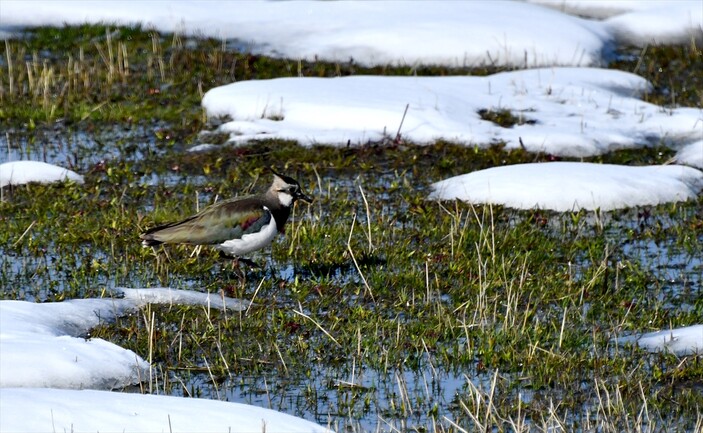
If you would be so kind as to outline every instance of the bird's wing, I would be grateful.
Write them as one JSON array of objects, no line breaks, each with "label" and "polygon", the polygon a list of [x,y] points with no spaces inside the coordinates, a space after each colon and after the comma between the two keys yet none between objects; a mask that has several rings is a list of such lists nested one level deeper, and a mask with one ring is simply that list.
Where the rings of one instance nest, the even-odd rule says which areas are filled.
[{"label": "bird's wing", "polygon": [[255,232],[272,221],[272,213],[266,209],[263,204],[255,200],[247,198],[220,202],[209,207],[197,214],[182,221],[155,227],[142,234],[142,239],[149,241],[155,241],[159,243],[179,243],[199,245],[218,244],[228,240],[239,239],[245,234]]}]

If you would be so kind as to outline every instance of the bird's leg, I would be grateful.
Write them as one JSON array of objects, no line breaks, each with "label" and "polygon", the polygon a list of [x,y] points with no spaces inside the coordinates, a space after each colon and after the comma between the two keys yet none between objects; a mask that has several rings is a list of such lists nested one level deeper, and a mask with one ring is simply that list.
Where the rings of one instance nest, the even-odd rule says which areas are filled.
[{"label": "bird's leg", "polygon": [[219,256],[221,259],[230,260],[232,270],[239,267],[239,258],[235,256],[229,255],[222,251],[219,251]]},{"label": "bird's leg", "polygon": [[247,265],[252,268],[257,269],[261,269],[262,267],[255,262],[249,259],[243,258],[238,258],[239,262]]},{"label": "bird's leg", "polygon": [[242,259],[236,256],[232,256],[227,254],[220,250],[219,254],[221,258],[225,259],[230,260],[230,266],[231,272],[235,274],[239,280],[241,285],[244,285],[246,282],[246,273],[241,269],[240,262]]},{"label": "bird's leg", "polygon": [[232,268],[240,268],[240,264],[245,264],[251,268],[258,269],[263,268],[255,262],[249,259],[241,257],[235,256],[231,256],[221,251],[219,253],[221,258],[230,259],[232,260]]}]

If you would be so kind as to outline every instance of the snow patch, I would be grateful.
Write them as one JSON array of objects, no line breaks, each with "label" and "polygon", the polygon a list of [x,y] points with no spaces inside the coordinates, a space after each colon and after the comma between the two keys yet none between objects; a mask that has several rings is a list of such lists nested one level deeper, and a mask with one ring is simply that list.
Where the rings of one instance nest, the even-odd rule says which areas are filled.
[{"label": "snow patch", "polygon": [[[428,77],[356,76],[336,78],[284,78],[238,82],[212,89],[205,94],[202,104],[210,117],[230,116],[233,120],[221,125],[218,130],[230,134],[231,142],[242,143],[250,140],[278,138],[297,141],[302,145],[328,144],[340,146],[364,144],[394,137],[402,121],[401,136],[418,144],[428,144],[440,139],[484,147],[503,142],[508,149],[524,148],[530,151],[570,157],[592,156],[619,149],[696,139],[703,134],[703,111],[695,108],[664,109],[638,98],[652,86],[638,75],[619,71],[585,68],[550,68],[498,73],[485,77],[466,76]],[[508,110],[516,120],[516,124],[506,128],[483,118],[479,113]]]},{"label": "snow patch", "polygon": [[689,144],[680,149],[676,156],[675,155],[675,160],[680,164],[682,164],[703,169],[703,140],[699,140],[699,141]]},{"label": "snow patch", "polygon": [[520,209],[546,209],[562,212],[599,209],[605,211],[609,210],[695,199],[703,188],[703,172],[693,168],[677,165],[637,167],[573,162],[553,162],[548,163],[522,164],[490,168],[454,177],[432,184],[429,199],[450,200],[456,199],[475,204],[495,204]]},{"label": "snow patch", "polygon": [[114,22],[120,24],[143,23],[164,32],[176,31],[238,41],[241,50],[282,58],[347,62],[366,65],[395,65],[442,64],[452,66],[492,66],[533,67],[555,65],[587,66],[601,64],[601,52],[609,37],[604,24],[518,1],[509,3],[436,1],[429,8],[425,2],[384,1],[330,2],[323,1],[301,2],[209,2],[204,6],[198,2],[178,1],[165,5],[160,1],[144,1],[136,8],[126,7],[119,1],[94,1],[76,2],[34,1],[30,3],[19,1],[3,0],[3,28],[25,26],[79,24],[86,22]]},{"label": "snow patch", "polygon": [[58,182],[67,180],[76,182],[80,184],[84,183],[83,176],[65,168],[39,161],[26,161],[20,161],[8,162],[0,164],[0,187],[4,187],[10,185],[17,185],[26,184],[31,182],[44,183]]},{"label": "snow patch", "polygon": [[691,326],[642,334],[617,338],[617,342],[621,344],[630,344],[635,343],[646,350],[653,352],[669,351],[679,356],[682,356],[703,353],[703,325],[695,325]]},{"label": "snow patch", "polygon": [[90,329],[130,313],[147,304],[181,304],[202,305],[207,308],[241,311],[247,308],[248,302],[212,294],[165,288],[143,289],[124,289],[117,289],[118,298],[88,299],[75,299],[62,302],[37,303],[8,300],[0,300],[0,387],[42,387],[88,389],[117,389],[136,384],[148,377],[149,364],[136,353],[99,338],[86,338]]},{"label": "snow patch", "polygon": [[3,388],[0,393],[0,432],[66,432],[70,431],[115,432],[129,431],[134,432],[195,432],[212,431],[240,433],[265,432],[316,433],[330,432],[330,430],[303,419],[269,409],[243,404],[204,399],[122,393],[91,390],[76,390]]}]

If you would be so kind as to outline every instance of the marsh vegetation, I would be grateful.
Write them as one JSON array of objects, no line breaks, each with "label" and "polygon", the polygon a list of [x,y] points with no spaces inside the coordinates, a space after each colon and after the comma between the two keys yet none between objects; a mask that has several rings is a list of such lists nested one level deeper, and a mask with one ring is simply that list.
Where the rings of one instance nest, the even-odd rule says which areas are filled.
[{"label": "marsh vegetation", "polygon": [[[424,431],[700,431],[703,426],[703,365],[700,357],[653,353],[615,342],[619,335],[697,324],[703,315],[703,200],[607,213],[526,211],[425,200],[430,182],[495,165],[552,160],[553,156],[492,148],[484,150],[440,142],[425,147],[402,141],[361,147],[306,147],[274,140],[230,147],[198,105],[205,90],[234,81],[285,76],[330,76],[354,74],[457,74],[494,72],[440,68],[374,67],[272,59],[233,49],[221,41],[161,34],[142,27],[88,26],[32,29],[6,43],[0,66],[0,142],[8,160],[35,159],[59,164],[84,174],[86,183],[5,187],[0,205],[0,297],[41,302],[109,295],[109,288],[166,286],[221,293],[255,302],[247,312],[229,313],[188,306],[154,307],[94,329],[92,334],[132,349],[153,364],[153,374],[139,391],[248,402],[302,416],[341,431],[382,430]],[[248,270],[243,280],[213,250],[174,246],[155,251],[141,247],[137,234],[156,223],[177,219],[223,197],[264,190],[270,181],[267,166],[295,177],[316,202],[297,205],[285,236],[255,258],[264,268]],[[623,58],[610,66],[638,73],[654,83],[652,102],[702,107],[703,54],[697,46],[651,47],[643,53],[622,47]],[[593,157],[591,161],[658,165],[675,154],[668,147],[650,147]],[[187,152],[197,144],[214,144],[204,152]]]}]

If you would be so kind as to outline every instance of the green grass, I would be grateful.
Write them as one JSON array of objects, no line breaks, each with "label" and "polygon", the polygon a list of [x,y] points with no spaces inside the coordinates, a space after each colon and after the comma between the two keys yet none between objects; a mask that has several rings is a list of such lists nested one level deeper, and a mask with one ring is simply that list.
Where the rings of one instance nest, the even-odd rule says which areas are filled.
[{"label": "green grass", "polygon": [[[699,323],[703,313],[701,293],[703,245],[703,200],[603,214],[590,212],[560,214],[427,201],[428,185],[433,181],[492,166],[546,160],[550,157],[494,147],[482,150],[442,142],[420,147],[412,143],[354,148],[300,147],[291,142],[267,141],[194,154],[182,150],[201,141],[222,143],[226,137],[197,135],[208,126],[199,105],[200,96],[211,87],[237,80],[303,75],[410,74],[408,68],[363,68],[350,64],[300,63],[223,50],[219,41],[164,35],[141,28],[85,26],[29,30],[26,38],[7,42],[14,69],[0,69],[0,123],[7,129],[10,149],[24,155],[51,155],[85,174],[86,184],[31,185],[4,189],[0,204],[1,298],[49,301],[101,295],[106,286],[167,286],[219,292],[256,302],[247,313],[222,313],[189,306],[153,307],[93,330],[91,335],[113,341],[151,359],[159,380],[143,385],[154,392],[249,401],[327,423],[328,413],[338,431],[376,425],[379,415],[399,429],[423,431],[517,431],[525,422],[538,432],[560,423],[569,431],[695,430],[701,426],[701,358],[649,353],[613,344],[614,335]],[[184,216],[219,198],[265,189],[270,181],[266,168],[273,166],[297,179],[316,202],[298,205],[286,235],[255,259],[266,266],[240,279],[216,253],[204,248],[198,256],[189,247],[167,247],[155,253],[140,246],[137,234],[147,227]],[[642,58],[613,65],[638,72],[655,83],[651,103],[701,105],[699,74],[691,73],[701,62],[701,52],[693,47],[649,47]],[[616,152],[589,159],[600,163],[663,164],[674,152],[663,147]],[[418,74],[493,73],[425,67]],[[495,121],[515,123],[512,114],[497,112]],[[680,95],[673,102],[668,89]]]}]

